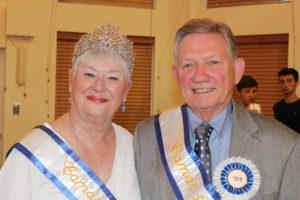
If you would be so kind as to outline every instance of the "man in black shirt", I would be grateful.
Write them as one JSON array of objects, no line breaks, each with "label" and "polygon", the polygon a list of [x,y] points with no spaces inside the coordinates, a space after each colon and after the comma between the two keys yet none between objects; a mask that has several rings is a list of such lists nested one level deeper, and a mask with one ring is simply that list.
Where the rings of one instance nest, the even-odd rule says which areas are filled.
[{"label": "man in black shirt", "polygon": [[296,92],[296,88],[298,85],[298,73],[295,69],[291,68],[285,68],[278,72],[278,77],[280,86],[285,97],[285,98],[278,102],[273,106],[273,110],[275,115],[275,118],[288,126],[299,133],[300,135],[300,100],[297,96]]}]

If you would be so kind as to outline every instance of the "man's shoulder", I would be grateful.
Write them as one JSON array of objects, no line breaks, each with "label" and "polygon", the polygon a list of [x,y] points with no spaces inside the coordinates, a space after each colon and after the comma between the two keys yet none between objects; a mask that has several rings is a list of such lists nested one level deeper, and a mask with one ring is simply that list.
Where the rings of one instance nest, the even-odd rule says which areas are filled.
[{"label": "man's shoulder", "polygon": [[276,131],[277,132],[282,132],[280,133],[286,132],[290,132],[293,134],[291,129],[277,120],[271,117],[261,114],[253,112],[247,110],[242,108],[238,108],[237,110],[238,114],[237,113],[233,120],[237,124],[244,129],[249,129],[250,127],[254,130],[258,130],[267,134],[271,134],[274,135]]},{"label": "man's shoulder", "polygon": [[155,120],[158,120],[155,118],[159,117],[160,119],[166,117],[164,116],[169,116],[171,112],[171,115],[178,115],[178,111],[181,112],[180,110],[181,106],[177,106],[172,108],[171,108],[162,112],[151,116],[147,118],[140,122],[137,126],[137,128],[145,128],[154,127],[155,125]]},{"label": "man's shoulder", "polygon": [[155,118],[157,115],[158,114],[154,115],[153,115],[149,117],[138,123],[137,127],[146,127],[150,125],[154,125],[155,119]]},{"label": "man's shoulder", "polygon": [[288,127],[284,124],[273,118],[264,115],[251,112],[249,112],[249,113],[251,117],[254,121],[258,128],[258,130],[262,136],[270,135],[271,136],[275,139],[276,138],[285,138],[284,140],[290,141],[291,142],[298,138],[299,134],[298,134],[294,131]]},{"label": "man's shoulder", "polygon": [[278,107],[284,104],[285,104],[284,99],[281,100],[275,103],[273,107],[276,108],[274,107]]},{"label": "man's shoulder", "polygon": [[149,117],[138,123],[136,127],[134,136],[137,137],[152,137],[149,135],[153,135],[153,134],[155,131],[155,117],[158,115],[153,115]]}]

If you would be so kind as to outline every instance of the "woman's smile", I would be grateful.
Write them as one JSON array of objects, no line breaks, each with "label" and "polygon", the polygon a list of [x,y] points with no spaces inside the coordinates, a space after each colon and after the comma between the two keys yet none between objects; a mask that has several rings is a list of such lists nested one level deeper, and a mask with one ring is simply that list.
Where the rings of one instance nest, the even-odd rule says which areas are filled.
[{"label": "woman's smile", "polygon": [[87,96],[87,99],[93,102],[98,103],[104,103],[108,102],[108,99],[107,99],[103,97],[91,96]]}]

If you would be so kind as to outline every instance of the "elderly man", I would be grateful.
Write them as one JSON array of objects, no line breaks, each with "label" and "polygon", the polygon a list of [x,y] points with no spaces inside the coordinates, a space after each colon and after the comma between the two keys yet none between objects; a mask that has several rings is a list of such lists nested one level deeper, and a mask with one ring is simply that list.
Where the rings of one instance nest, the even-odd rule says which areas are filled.
[{"label": "elderly man", "polygon": [[237,57],[237,45],[230,29],[227,25],[207,19],[194,19],[186,23],[177,31],[175,45],[175,57],[177,66],[173,70],[186,103],[145,120],[138,125],[135,132],[134,142],[136,166],[143,200],[202,199],[250,199],[298,199],[300,195],[300,144],[298,134],[294,132],[275,120],[247,110],[234,102],[232,96],[234,85],[238,83],[243,74],[245,64],[243,59]]}]

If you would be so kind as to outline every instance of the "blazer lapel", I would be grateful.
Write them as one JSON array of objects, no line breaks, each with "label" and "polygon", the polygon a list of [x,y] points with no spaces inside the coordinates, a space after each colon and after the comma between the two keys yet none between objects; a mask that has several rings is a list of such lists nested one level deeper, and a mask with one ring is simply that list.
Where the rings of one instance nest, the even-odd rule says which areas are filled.
[{"label": "blazer lapel", "polygon": [[257,155],[259,151],[260,147],[260,142],[258,139],[258,134],[259,128],[247,110],[239,105],[233,101],[233,119],[231,139],[230,148],[230,157],[234,156],[235,157],[239,156],[245,158],[254,162],[257,162]]}]

